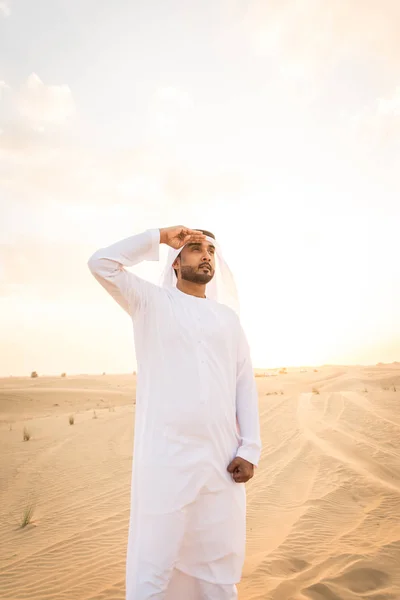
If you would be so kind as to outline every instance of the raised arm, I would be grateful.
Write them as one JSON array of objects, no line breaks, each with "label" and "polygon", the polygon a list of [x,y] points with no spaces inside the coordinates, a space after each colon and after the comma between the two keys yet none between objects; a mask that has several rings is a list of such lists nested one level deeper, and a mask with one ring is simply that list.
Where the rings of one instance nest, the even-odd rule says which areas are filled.
[{"label": "raised arm", "polygon": [[232,474],[233,479],[238,483],[245,483],[254,475],[254,466],[258,465],[261,452],[261,443],[259,418],[258,395],[253,370],[249,346],[245,334],[241,325],[239,323],[239,337],[237,355],[236,398],[236,413],[241,439],[241,443],[236,455],[228,467],[228,471]]},{"label": "raised arm", "polygon": [[190,241],[195,242],[200,242],[205,239],[205,235],[197,230],[193,230],[183,226],[175,226],[161,229],[150,229],[140,234],[126,238],[107,247],[98,250],[88,259],[88,266],[93,275],[106,290],[131,317],[139,309],[144,307],[159,287],[126,270],[124,267],[133,266],[145,260],[154,261],[159,261],[159,247],[161,242],[177,250]]},{"label": "raised arm", "polygon": [[129,315],[133,315],[135,311],[145,304],[149,297],[150,291],[156,286],[123,268],[133,266],[145,260],[155,261],[159,260],[160,229],[150,229],[142,233],[124,239],[104,248],[98,250],[88,259],[88,267],[95,278]]}]

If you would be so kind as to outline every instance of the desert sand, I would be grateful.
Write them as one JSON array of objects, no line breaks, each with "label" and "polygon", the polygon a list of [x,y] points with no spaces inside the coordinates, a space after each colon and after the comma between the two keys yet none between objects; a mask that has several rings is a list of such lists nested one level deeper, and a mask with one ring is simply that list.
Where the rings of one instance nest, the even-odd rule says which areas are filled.
[{"label": "desert sand", "polygon": [[[248,484],[248,546],[243,578],[239,588],[239,600],[400,600],[400,364],[365,367],[328,366],[287,369],[287,374],[274,370],[257,373],[263,445],[262,459],[254,479]],[[133,442],[135,375],[78,376],[25,378],[15,377],[0,380],[0,598],[4,600],[124,600],[125,558],[128,527],[131,465]],[[24,511],[31,503],[35,506],[31,524],[21,528]],[[30,441],[23,441],[24,426],[31,432]],[[74,425],[69,424],[69,415],[74,415]]]}]

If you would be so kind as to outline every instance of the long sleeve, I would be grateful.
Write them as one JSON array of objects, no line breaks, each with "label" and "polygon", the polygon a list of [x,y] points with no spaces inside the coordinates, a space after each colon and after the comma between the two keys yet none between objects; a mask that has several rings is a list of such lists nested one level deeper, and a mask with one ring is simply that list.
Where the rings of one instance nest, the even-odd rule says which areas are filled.
[{"label": "long sleeve", "polygon": [[148,299],[152,289],[158,287],[153,284],[124,269],[146,260],[155,261],[159,260],[160,229],[150,229],[142,233],[124,239],[104,248],[97,250],[88,260],[88,267],[95,278],[129,315],[133,315],[135,311],[144,306]]},{"label": "long sleeve", "polygon": [[238,345],[237,368],[236,397],[236,414],[240,432],[241,444],[238,450],[237,455],[257,466],[261,452],[261,443],[259,417],[258,396],[253,370],[249,346],[245,334],[240,324],[240,337]]}]

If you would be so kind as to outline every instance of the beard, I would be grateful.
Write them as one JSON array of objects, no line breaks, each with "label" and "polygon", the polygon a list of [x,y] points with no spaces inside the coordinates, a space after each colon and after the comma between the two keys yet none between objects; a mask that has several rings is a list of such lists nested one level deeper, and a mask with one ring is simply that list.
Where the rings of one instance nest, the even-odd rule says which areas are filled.
[{"label": "beard", "polygon": [[209,270],[205,271],[197,267],[187,266],[181,266],[181,275],[182,279],[193,283],[202,284],[206,284],[210,282],[214,275],[214,270]]}]

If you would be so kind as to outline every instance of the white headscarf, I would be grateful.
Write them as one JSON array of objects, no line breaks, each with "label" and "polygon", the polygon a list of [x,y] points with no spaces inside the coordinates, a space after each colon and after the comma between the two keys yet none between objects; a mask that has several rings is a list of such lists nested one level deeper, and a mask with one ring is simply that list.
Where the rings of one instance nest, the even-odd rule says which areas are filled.
[{"label": "white headscarf", "polygon": [[[237,290],[234,278],[232,273],[224,258],[220,246],[213,237],[206,236],[206,240],[215,245],[215,272],[212,280],[207,284],[206,291],[206,297],[228,306],[234,310],[239,315],[240,310]],[[166,287],[176,287],[177,279],[172,265],[185,246],[179,249],[169,248],[166,264],[161,277],[161,286]]]}]

